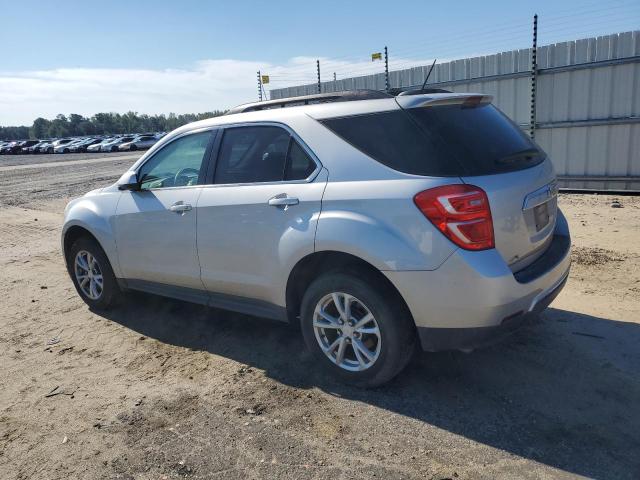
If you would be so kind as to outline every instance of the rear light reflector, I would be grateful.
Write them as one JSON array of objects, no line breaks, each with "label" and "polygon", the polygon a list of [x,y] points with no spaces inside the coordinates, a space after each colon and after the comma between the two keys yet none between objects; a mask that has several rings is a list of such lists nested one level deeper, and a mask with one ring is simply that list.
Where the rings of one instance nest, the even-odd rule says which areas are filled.
[{"label": "rear light reflector", "polygon": [[414,203],[432,224],[454,243],[463,249],[472,250],[482,250],[494,248],[495,244],[491,213],[487,194],[480,188],[472,185],[462,184],[455,184],[438,187],[420,192],[414,196]]}]

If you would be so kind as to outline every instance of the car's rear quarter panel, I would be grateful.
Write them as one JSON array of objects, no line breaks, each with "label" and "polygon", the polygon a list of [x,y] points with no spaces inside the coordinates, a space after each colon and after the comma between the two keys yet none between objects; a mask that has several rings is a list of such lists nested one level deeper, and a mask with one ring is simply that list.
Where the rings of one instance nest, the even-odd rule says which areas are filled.
[{"label": "car's rear quarter panel", "polygon": [[450,183],[453,179],[399,179],[370,181],[366,182],[332,180],[331,175],[325,191],[316,237],[316,251],[333,250],[352,254],[368,262],[380,270],[433,270],[438,268],[456,249],[422,214],[414,204],[413,197],[418,192],[446,182]]}]

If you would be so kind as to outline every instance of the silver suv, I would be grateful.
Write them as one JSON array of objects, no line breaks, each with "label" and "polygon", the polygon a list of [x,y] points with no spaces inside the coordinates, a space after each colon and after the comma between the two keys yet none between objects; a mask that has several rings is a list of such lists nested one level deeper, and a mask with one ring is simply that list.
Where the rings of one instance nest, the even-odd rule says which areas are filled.
[{"label": "silver suv", "polygon": [[483,95],[415,92],[395,97],[380,92],[356,91],[238,106],[225,116],[189,124],[170,133],[138,160],[114,185],[93,191],[68,203],[61,240],[67,268],[81,298],[96,310],[111,307],[125,289],[138,290],[301,325],[305,342],[318,361],[347,381],[360,386],[378,386],[402,371],[418,343],[426,351],[452,349],[469,350],[497,340],[546,307],[561,290],[570,270],[570,239],[566,220],[557,206],[556,177],[549,157]]}]

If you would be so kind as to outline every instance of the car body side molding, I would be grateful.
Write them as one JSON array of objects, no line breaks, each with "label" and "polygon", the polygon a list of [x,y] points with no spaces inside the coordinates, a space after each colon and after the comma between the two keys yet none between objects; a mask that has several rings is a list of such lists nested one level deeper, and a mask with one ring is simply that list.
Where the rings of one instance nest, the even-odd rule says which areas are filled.
[{"label": "car body side molding", "polygon": [[210,292],[203,290],[189,288],[141,280],[120,278],[118,281],[119,285],[125,288],[144,292],[208,306],[259,317],[288,322],[286,308],[267,302],[250,298]]}]

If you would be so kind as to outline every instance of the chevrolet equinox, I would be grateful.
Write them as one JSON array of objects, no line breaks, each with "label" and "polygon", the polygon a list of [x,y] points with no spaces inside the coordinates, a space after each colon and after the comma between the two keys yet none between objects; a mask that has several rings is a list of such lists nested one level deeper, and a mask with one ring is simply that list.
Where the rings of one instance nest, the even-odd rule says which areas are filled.
[{"label": "chevrolet equinox", "polygon": [[492,104],[492,97],[483,94],[411,92],[395,96],[373,91],[356,91],[263,102],[236,107],[223,116],[189,124],[172,131],[142,156],[114,185],[95,190],[67,204],[61,243],[70,277],[83,300],[93,309],[111,308],[125,290],[138,290],[301,325],[303,339],[317,361],[348,382],[360,386],[376,386],[388,381],[404,368],[418,344],[426,351],[469,350],[494,342],[543,310],[563,288],[570,268],[570,239],[567,223],[557,204],[557,182],[552,163],[543,150]]}]

